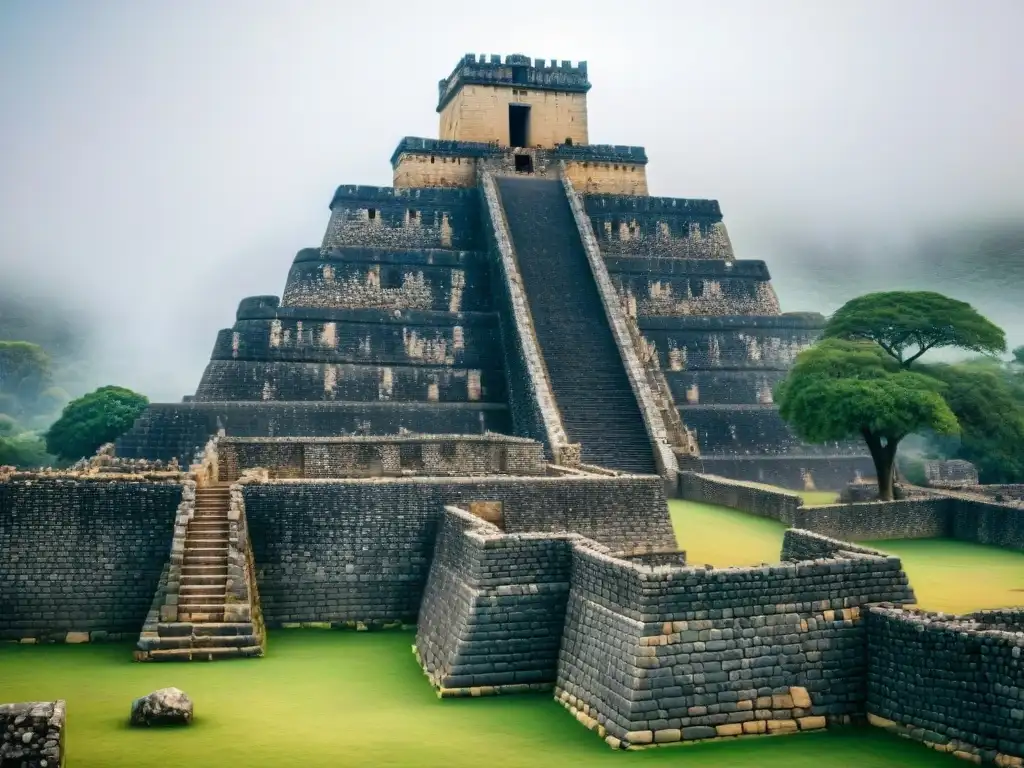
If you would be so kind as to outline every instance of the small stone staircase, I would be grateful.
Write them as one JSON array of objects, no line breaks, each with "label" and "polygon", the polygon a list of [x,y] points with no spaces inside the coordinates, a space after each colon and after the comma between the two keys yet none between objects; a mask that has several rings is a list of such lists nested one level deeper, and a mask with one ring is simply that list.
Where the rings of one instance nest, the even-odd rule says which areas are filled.
[{"label": "small stone staircase", "polygon": [[230,489],[226,483],[209,487],[197,488],[194,516],[188,525],[178,598],[178,620],[182,622],[205,623],[224,622],[228,561],[229,513]]},{"label": "small stone staircase", "polygon": [[136,658],[140,660],[212,660],[225,658],[263,656],[264,633],[260,616],[241,495],[233,506],[231,484],[224,483],[195,488],[193,502],[185,501],[179,513],[170,563],[140,639]]}]

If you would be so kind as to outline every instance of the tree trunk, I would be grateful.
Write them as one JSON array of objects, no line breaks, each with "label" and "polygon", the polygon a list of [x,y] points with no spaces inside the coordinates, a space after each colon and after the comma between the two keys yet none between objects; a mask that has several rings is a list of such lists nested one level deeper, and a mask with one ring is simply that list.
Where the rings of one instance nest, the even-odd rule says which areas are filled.
[{"label": "tree trunk", "polygon": [[879,496],[881,501],[892,501],[894,494],[894,475],[895,459],[898,441],[890,441],[883,445],[881,437],[865,430],[862,433],[871,455],[875,467]]}]

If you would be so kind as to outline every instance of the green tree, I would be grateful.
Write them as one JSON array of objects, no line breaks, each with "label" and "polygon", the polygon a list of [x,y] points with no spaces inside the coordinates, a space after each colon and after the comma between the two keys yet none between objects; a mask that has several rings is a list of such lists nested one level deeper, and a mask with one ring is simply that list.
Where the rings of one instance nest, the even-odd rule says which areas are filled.
[{"label": "green tree", "polygon": [[1015,364],[1024,366],[1024,345],[1016,347],[1012,351],[1013,356]]},{"label": "green tree", "polygon": [[1003,353],[1006,349],[1005,333],[977,312],[970,304],[929,291],[893,291],[867,294],[849,301],[830,318],[824,330],[823,338],[873,341],[904,368],[908,367],[930,349],[952,347],[987,354]]},{"label": "green tree", "polygon": [[142,395],[121,387],[105,386],[72,401],[64,408],[61,416],[50,428],[46,434],[46,447],[49,452],[65,460],[74,460],[93,455],[98,448],[124,434],[148,405],[148,399]]},{"label": "green tree", "polygon": [[22,341],[0,341],[0,391],[4,396],[5,407],[19,412],[11,415],[15,415],[32,410],[40,394],[50,386],[51,378],[50,358],[42,348],[35,344]]},{"label": "green tree", "polygon": [[945,455],[970,461],[976,465],[983,483],[1024,483],[1024,387],[1014,382],[1014,375],[1000,365],[985,360],[971,363],[922,367],[921,371],[944,383],[943,396],[961,425],[961,437],[955,443],[937,439],[937,444]]},{"label": "green tree", "polygon": [[865,441],[875,466],[880,499],[892,500],[895,458],[900,441],[909,434],[929,429],[939,434],[955,434],[958,430],[957,420],[941,395],[942,384],[938,380],[903,368],[873,342],[827,339],[800,353],[794,366],[775,392],[780,414],[801,438],[815,444],[859,437]]}]

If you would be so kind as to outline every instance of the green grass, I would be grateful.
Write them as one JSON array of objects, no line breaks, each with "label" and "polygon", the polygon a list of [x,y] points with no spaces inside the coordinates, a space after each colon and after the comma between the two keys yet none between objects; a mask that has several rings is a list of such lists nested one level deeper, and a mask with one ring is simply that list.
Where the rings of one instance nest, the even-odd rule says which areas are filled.
[{"label": "green grass", "polygon": [[[594,734],[586,730],[546,694],[441,701],[436,698],[410,652],[413,635],[407,632],[364,633],[308,630],[273,631],[266,658],[231,662],[146,664],[131,662],[131,644],[25,646],[0,644],[0,701],[67,699],[68,705],[67,755],[69,768],[165,768],[170,762],[195,768],[241,765],[257,768],[310,765],[498,768],[670,764],[687,768],[819,768],[823,766],[957,766],[960,761],[874,729],[841,729],[815,734],[750,739],[622,754],[612,751]],[[160,687],[174,685],[186,691],[195,701],[195,722],[186,729],[131,729],[126,725],[132,699]]]},{"label": "green grass", "polygon": [[[921,607],[931,610],[962,613],[982,609],[1024,604],[1024,554],[989,546],[944,539],[878,541],[865,543],[901,557]],[[681,548],[687,551],[688,563],[719,566],[748,565],[778,561],[785,524],[710,504],[673,500],[669,502],[673,525]]]}]

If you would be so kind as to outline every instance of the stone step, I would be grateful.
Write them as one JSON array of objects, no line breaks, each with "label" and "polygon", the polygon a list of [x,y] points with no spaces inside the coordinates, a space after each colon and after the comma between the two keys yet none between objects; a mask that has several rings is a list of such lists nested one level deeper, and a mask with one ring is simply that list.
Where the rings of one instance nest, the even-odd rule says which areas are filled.
[{"label": "stone step", "polygon": [[220,610],[208,610],[200,611],[190,608],[179,607],[178,614],[179,621],[195,623],[223,623],[224,615],[223,606],[219,606]]},{"label": "stone step", "polygon": [[218,594],[218,585],[214,584],[201,584],[190,583],[188,584],[181,584],[179,588],[179,596],[184,597],[193,597],[199,595],[219,595],[223,598],[224,592],[222,588]]},{"label": "stone step", "polygon": [[178,636],[160,637],[157,649],[162,650],[191,648],[196,649],[243,647],[258,645],[258,639],[252,634],[247,635],[220,635]]},{"label": "stone step", "polygon": [[217,563],[219,564],[182,565],[182,576],[198,575],[209,576],[227,576],[227,563]]},{"label": "stone step", "polygon": [[227,579],[226,572],[222,574],[204,575],[182,574],[180,581],[180,586],[218,586],[224,590]]},{"label": "stone step", "polygon": [[257,645],[242,647],[219,647],[196,649],[159,649],[148,652],[152,661],[184,661],[219,660],[223,659],[257,657],[263,655],[263,648]]},{"label": "stone step", "polygon": [[238,635],[249,635],[255,632],[252,622],[228,622],[196,624],[178,621],[180,622],[160,622],[157,626],[157,630],[160,636],[188,636],[221,635],[225,636]]},{"label": "stone step", "polygon": [[181,565],[182,569],[195,565],[221,565],[226,567],[226,557],[224,554],[216,555],[197,555],[189,552],[185,552],[184,560]]}]

